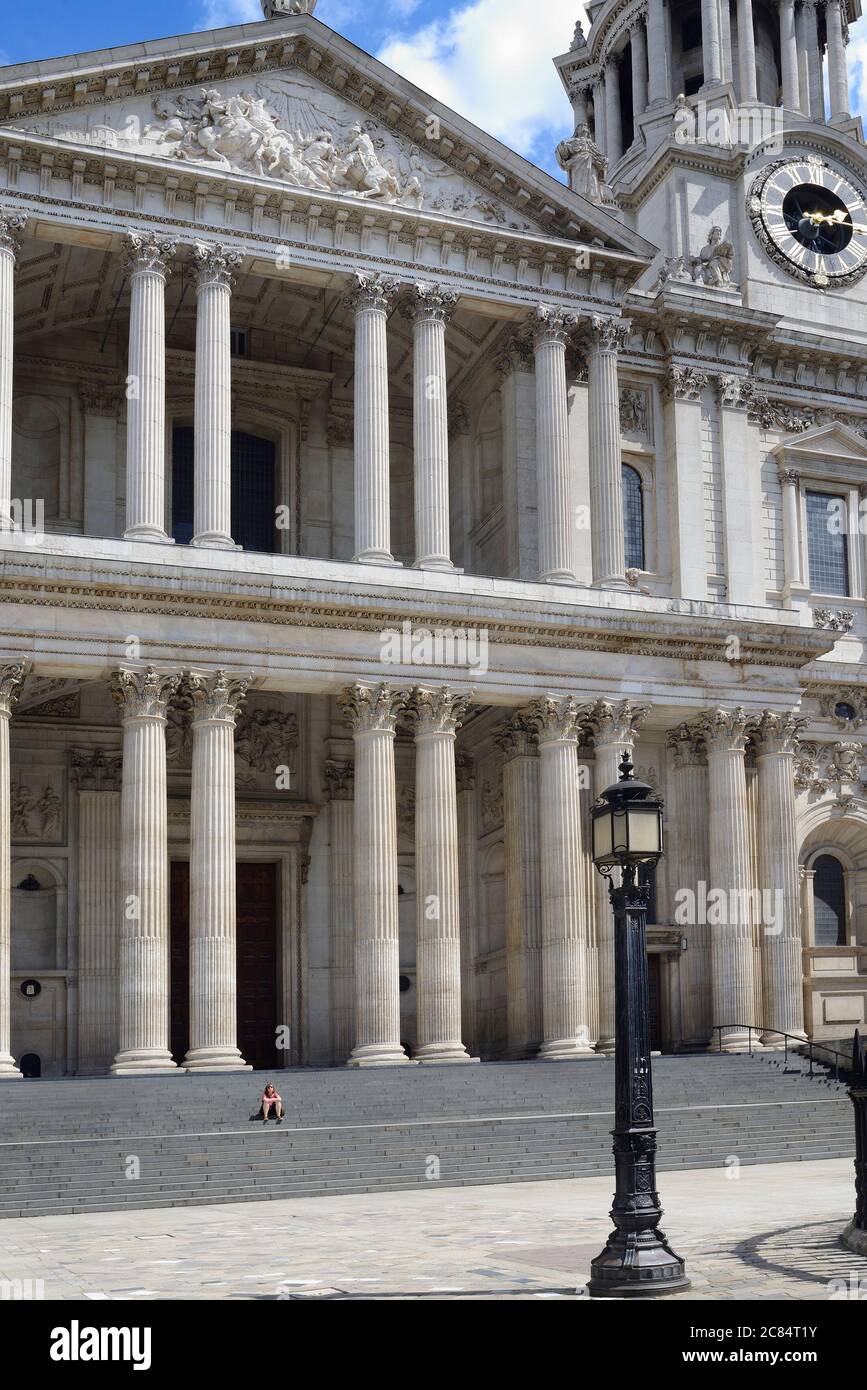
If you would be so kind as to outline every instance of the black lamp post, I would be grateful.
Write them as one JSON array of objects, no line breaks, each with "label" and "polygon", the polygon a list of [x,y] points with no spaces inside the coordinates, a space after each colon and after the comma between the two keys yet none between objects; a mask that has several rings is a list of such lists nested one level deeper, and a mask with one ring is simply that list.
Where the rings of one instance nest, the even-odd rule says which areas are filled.
[{"label": "black lamp post", "polygon": [[867,1053],[862,1051],[860,1034],[856,1031],[854,1044],[852,1081],[849,1091],[855,1111],[856,1133],[856,1210],[853,1230],[867,1234]]},{"label": "black lamp post", "polygon": [[[653,795],[651,786],[633,779],[631,758],[625,754],[620,766],[621,782],[607,789],[592,810],[594,864],[607,881],[615,919],[615,1128],[613,1132],[616,1176],[616,1190],[611,1215],[615,1227],[604,1250],[593,1262],[588,1292],[595,1297],[647,1297],[679,1292],[689,1287],[684,1262],[671,1250],[658,1226],[662,1213],[656,1188],[655,1158],[657,1149],[652,1090],[646,922],[649,888],[637,882],[639,865],[657,863],[663,854],[662,801]],[[620,886],[615,886],[613,871],[620,870]]]}]

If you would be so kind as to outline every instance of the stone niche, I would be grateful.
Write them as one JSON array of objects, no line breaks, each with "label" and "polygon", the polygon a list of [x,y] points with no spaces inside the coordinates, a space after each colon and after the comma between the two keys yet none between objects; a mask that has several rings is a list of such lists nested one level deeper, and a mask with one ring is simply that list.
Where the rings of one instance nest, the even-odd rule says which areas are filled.
[{"label": "stone niche", "polygon": [[14,403],[12,451],[13,471],[13,497],[43,502],[45,521],[56,520],[59,516],[61,471],[68,459],[70,433],[69,402],[52,397],[30,394],[16,398]]},{"label": "stone niche", "polygon": [[11,962],[13,972],[35,973],[62,968],[58,948],[64,932],[67,890],[55,870],[38,864],[18,861],[12,865],[11,917],[12,921]]}]

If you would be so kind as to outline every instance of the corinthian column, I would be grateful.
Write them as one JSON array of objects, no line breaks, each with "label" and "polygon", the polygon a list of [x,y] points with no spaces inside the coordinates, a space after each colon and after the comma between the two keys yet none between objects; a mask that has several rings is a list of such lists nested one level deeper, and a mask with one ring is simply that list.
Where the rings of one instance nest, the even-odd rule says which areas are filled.
[{"label": "corinthian column", "polygon": [[799,85],[799,74],[795,11],[795,0],[777,0],[780,19],[780,44],[783,106],[787,110],[796,112],[801,110],[801,97]]},{"label": "corinthian column", "polygon": [[[737,0],[737,23],[739,80],[741,101],[755,101],[757,94],[755,42],[753,24],[753,11],[752,0]],[[727,9],[728,0],[724,0]]]},{"label": "corinthian column", "polygon": [[[764,989],[764,1021],[769,1030],[776,1029],[807,1040],[804,1025],[802,932],[794,778],[794,754],[798,736],[808,722],[791,713],[779,714],[765,711],[751,730],[757,753],[759,873],[764,902],[772,909],[762,914],[762,954]],[[782,1040],[769,1031],[761,1041],[771,1046],[782,1046]]]},{"label": "corinthian column", "polygon": [[504,754],[503,777],[506,874],[506,1001],[509,1056],[524,1057],[534,1055],[539,1049],[543,1036],[542,1005],[542,938],[539,817],[539,761],[536,738],[531,722],[525,715],[517,714],[508,720],[496,739]]},{"label": "corinthian column", "polygon": [[631,327],[630,322],[594,315],[590,321],[588,363],[590,482],[594,587],[626,588],[618,375],[618,353],[625,346]]},{"label": "corinthian column", "polygon": [[459,752],[456,757],[458,836],[459,897],[461,912],[461,981],[462,1035],[470,1052],[476,1051],[478,1032],[478,994],[475,972],[476,957],[478,952],[478,834],[475,767],[468,755]]},{"label": "corinthian column", "polygon": [[696,725],[704,740],[708,756],[710,892],[724,897],[724,904],[717,913],[709,909],[713,955],[713,998],[714,1026],[723,1026],[722,1049],[740,1051],[749,1041],[748,1025],[761,1022],[754,1018],[753,923],[749,832],[745,767],[746,717],[742,709],[728,710],[717,708],[700,717]]},{"label": "corinthian column", "polygon": [[168,262],[175,252],[175,242],[154,235],[133,233],[126,238],[125,272],[130,279],[131,291],[127,396],[127,489],[125,538],[168,543],[165,524],[165,289],[169,271]]},{"label": "corinthian column", "polygon": [[414,477],[416,557],[414,569],[453,570],[450,554],[449,467],[445,330],[454,310],[459,295],[438,285],[416,284],[407,310],[414,326]]},{"label": "corinthian column", "polygon": [[211,675],[190,674],[188,681],[193,704],[190,857],[190,1047],[183,1064],[188,1070],[221,1072],[248,1069],[237,1047],[235,764],[234,736],[236,719],[251,678],[234,678],[221,670]]},{"label": "corinthian column", "polygon": [[342,763],[330,760],[326,763],[325,775],[330,801],[330,898],[332,997],[331,1001],[333,1060],[342,1063],[347,1061],[353,1045],[354,1023],[354,950],[353,827],[354,765],[351,761]]},{"label": "corinthian column", "polygon": [[118,928],[123,916],[120,875],[121,843],[121,795],[122,759],[118,753],[87,749],[72,752],[72,772],[79,785],[79,1049],[77,1075],[98,1074],[109,1069],[117,1048],[118,1034]]},{"label": "corinthian column", "polygon": [[590,1043],[588,981],[588,925],[585,912],[577,752],[579,709],[573,697],[558,699],[548,697],[535,701],[528,716],[537,731],[540,754],[539,770],[541,873],[543,1014],[543,1043],[539,1056],[546,1060],[560,1060],[593,1053]]},{"label": "corinthian column", "polygon": [[639,13],[630,28],[631,64],[633,102],[633,113],[634,141],[638,139],[639,134],[638,119],[646,110],[648,97],[647,41],[644,16]]},{"label": "corinthian column", "polygon": [[622,120],[619,81],[619,64],[616,58],[612,57],[606,60],[604,67],[605,77],[605,104],[606,152],[611,168],[621,157],[623,152],[622,143]]},{"label": "corinthian column", "polygon": [[722,48],[718,0],[701,0],[703,64],[703,89],[719,84],[722,80]]},{"label": "corinthian column", "polygon": [[353,731],[355,750],[354,866],[355,892],[355,1043],[349,1065],[378,1066],[402,1064],[408,1061],[400,1042],[398,893],[394,743],[397,714],[405,706],[406,695],[383,684],[373,687],[358,684],[346,690],[340,698],[341,708]]},{"label": "corinthian column", "polygon": [[827,31],[831,119],[849,119],[849,99],[848,78],[843,26],[843,12],[841,0],[826,0],[826,27]]},{"label": "corinthian column", "polygon": [[802,109],[804,113],[819,121],[824,120],[822,75],[819,48],[817,12],[817,0],[801,0],[801,9],[804,51],[806,64],[807,88],[807,99],[802,101]]},{"label": "corinthian column", "polygon": [[386,328],[391,303],[399,288],[397,282],[375,274],[356,273],[348,302],[355,312],[355,562],[390,565],[394,563],[390,546],[390,454],[388,365]]},{"label": "corinthian column", "polygon": [[671,99],[670,87],[668,75],[668,60],[665,23],[664,0],[648,0],[647,30],[649,101],[651,106],[663,104]]},{"label": "corinthian column", "polygon": [[123,721],[123,763],[121,819],[121,881],[123,904],[119,951],[119,987],[120,1047],[112,1067],[113,1074],[148,1074],[176,1069],[169,1050],[168,862],[165,728],[167,703],[178,686],[179,677],[148,668],[143,671],[122,668],[111,675],[110,687]]},{"label": "corinthian column", "polygon": [[708,780],[706,755],[700,734],[690,724],[684,724],[668,733],[670,778],[669,783],[668,883],[672,899],[675,924],[683,929],[689,947],[680,957],[682,1028],[682,1045],[690,1050],[705,1049],[711,1040],[712,1016],[711,969],[711,934],[706,920],[689,920],[690,913],[683,914],[676,895],[682,891],[693,894],[693,902],[703,901],[708,879]]},{"label": "corinthian column", "polygon": [[26,672],[25,663],[0,664],[0,1079],[22,1079],[11,1053],[11,783],[9,726],[12,712],[18,700]]},{"label": "corinthian column", "polygon": [[[593,730],[595,750],[594,779],[596,797],[620,779],[620,764],[625,754],[633,755],[636,736],[648,712],[647,707],[637,707],[628,700],[617,702],[598,700],[589,712],[589,721]],[[614,919],[606,881],[596,874],[595,889],[595,903],[597,934],[599,992],[599,1033],[596,1050],[607,1055],[613,1053],[615,1040],[614,981]]]},{"label": "corinthian column", "polygon": [[469,699],[446,688],[434,690],[415,688],[408,707],[415,729],[416,763],[416,790],[415,805],[417,936],[417,1024],[418,1046],[414,1059],[421,1063],[470,1062],[462,1040],[459,879],[455,752],[455,733],[469,706]]},{"label": "corinthian column", "polygon": [[20,247],[20,235],[27,221],[24,217],[0,211],[0,529],[11,521],[12,470],[12,415],[13,393],[14,316],[14,276],[16,260]]},{"label": "corinthian column", "polygon": [[565,352],[567,337],[576,322],[575,317],[550,306],[539,305],[535,318],[536,416],[540,579],[547,582],[575,582],[572,551],[574,530],[569,465],[568,407]]},{"label": "corinthian column", "polygon": [[197,244],[194,249],[197,283],[194,464],[194,546],[233,549],[231,533],[231,295],[235,276],[242,259],[240,254],[221,245]]}]

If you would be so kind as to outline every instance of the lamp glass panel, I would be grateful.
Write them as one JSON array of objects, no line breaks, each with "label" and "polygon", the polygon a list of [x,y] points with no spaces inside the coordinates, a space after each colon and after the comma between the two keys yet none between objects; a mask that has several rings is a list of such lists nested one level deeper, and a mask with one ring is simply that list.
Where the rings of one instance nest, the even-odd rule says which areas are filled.
[{"label": "lamp glass panel", "polygon": [[612,818],[609,812],[595,817],[593,821],[593,854],[595,860],[604,860],[611,856],[613,847],[612,830]]},{"label": "lamp glass panel", "polygon": [[629,850],[629,824],[627,815],[622,811],[612,817],[613,824],[614,850],[615,854],[627,854]]},{"label": "lamp glass panel", "polygon": [[656,854],[660,850],[658,813],[655,807],[648,807],[646,811],[640,811],[634,808],[630,811],[630,852],[635,855]]}]

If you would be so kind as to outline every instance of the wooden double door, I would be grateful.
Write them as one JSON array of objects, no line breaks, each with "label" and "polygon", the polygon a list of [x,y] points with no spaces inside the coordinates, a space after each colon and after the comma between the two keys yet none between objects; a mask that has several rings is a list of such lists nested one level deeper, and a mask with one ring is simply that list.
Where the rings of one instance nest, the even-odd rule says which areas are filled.
[{"label": "wooden double door", "polygon": [[[245,1061],[257,1069],[269,1070],[284,1063],[276,1047],[278,1020],[278,980],[279,960],[277,920],[278,888],[278,865],[273,863],[239,862],[237,866],[237,1044]],[[171,980],[171,1049],[175,1061],[181,1065],[189,1047],[189,863],[173,860],[171,867],[171,925],[170,948]]]}]

